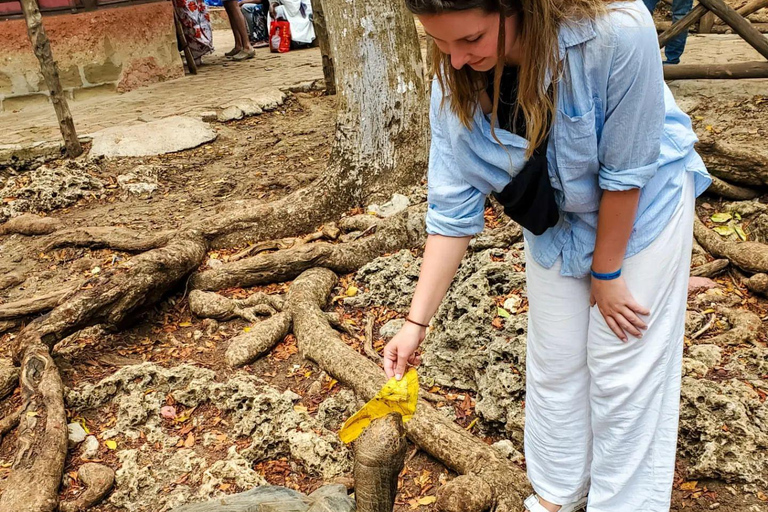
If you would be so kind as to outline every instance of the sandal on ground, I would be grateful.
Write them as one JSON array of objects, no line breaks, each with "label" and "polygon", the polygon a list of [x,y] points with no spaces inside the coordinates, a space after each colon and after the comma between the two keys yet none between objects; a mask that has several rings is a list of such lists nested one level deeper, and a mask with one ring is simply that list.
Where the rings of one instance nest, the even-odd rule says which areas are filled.
[{"label": "sandal on ground", "polygon": [[253,43],[253,47],[256,48],[264,48],[269,46],[269,43],[265,41],[259,41],[261,42],[257,42]]},{"label": "sandal on ground", "polygon": [[233,57],[242,51],[242,49],[233,48],[233,49],[229,51],[224,54],[225,56],[231,58]]},{"label": "sandal on ground", "polygon": [[[549,512],[539,501],[538,497],[535,494],[530,496],[525,500],[524,505],[526,510],[532,512]],[[575,512],[584,510],[588,499],[585,497],[574,502],[562,505],[558,512]]]},{"label": "sandal on ground", "polygon": [[251,49],[252,50],[243,50],[239,52],[239,53],[232,57],[232,60],[236,61],[240,61],[250,59],[254,57],[255,55],[255,50]]}]

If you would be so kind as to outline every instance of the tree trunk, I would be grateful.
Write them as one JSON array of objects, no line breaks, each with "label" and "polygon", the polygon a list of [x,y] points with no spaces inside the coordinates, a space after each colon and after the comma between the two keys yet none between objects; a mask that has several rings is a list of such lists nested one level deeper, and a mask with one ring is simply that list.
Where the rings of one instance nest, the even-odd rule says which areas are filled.
[{"label": "tree trunk", "polygon": [[335,70],[330,45],[328,38],[327,24],[323,6],[323,0],[312,0],[313,20],[315,30],[322,57],[323,73],[324,73],[326,93],[332,95],[336,95],[336,87]]},{"label": "tree trunk", "polygon": [[418,183],[425,173],[427,158],[427,109],[419,44],[413,17],[401,1],[374,2],[363,0],[323,0],[330,44],[335,66],[339,99],[335,139],[331,154],[331,165],[342,169],[343,180],[350,185],[343,192],[350,194],[350,203],[359,204],[373,196],[388,197],[394,192]]},{"label": "tree trunk", "polygon": [[36,0],[20,0],[28,29],[28,33],[34,52],[40,63],[41,71],[50,92],[50,97],[59,122],[59,126],[66,146],[68,155],[73,158],[79,156],[83,151],[78,138],[67,102],[63,95],[56,64],[52,54],[50,43],[42,23],[42,18]]}]

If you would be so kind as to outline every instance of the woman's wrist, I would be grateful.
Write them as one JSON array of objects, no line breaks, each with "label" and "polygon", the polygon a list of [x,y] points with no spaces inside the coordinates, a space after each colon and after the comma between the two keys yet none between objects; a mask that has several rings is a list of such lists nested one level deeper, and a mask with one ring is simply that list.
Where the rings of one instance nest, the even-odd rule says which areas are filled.
[{"label": "woman's wrist", "polygon": [[410,323],[425,329],[429,327],[428,322],[424,322],[424,323],[417,321],[413,320],[409,314],[405,319],[406,323]]},{"label": "woman's wrist", "polygon": [[619,269],[613,272],[597,272],[593,269],[591,269],[591,276],[596,279],[603,281],[608,281],[618,279],[621,275],[621,267]]}]

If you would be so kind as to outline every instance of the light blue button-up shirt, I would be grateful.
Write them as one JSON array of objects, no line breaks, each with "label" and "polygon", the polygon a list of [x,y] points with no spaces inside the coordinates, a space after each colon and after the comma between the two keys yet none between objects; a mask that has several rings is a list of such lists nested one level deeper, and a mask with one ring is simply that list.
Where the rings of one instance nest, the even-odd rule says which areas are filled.
[{"label": "light blue button-up shirt", "polygon": [[[656,30],[652,18],[641,1],[610,4],[608,14],[599,19],[566,24],[560,29],[559,44],[563,70],[557,85],[557,105],[547,149],[548,169],[560,212],[559,222],[540,236],[524,231],[532,258],[548,269],[562,256],[562,275],[580,277],[589,274],[596,237],[599,204],[603,190],[618,191],[641,188],[638,209],[625,257],[632,256],[647,247],[665,227],[677,206],[687,172],[694,172],[696,196],[705,191],[711,181],[703,162],[692,146],[697,142],[689,117],[679,109],[664,81]],[[432,137],[428,175],[427,233],[451,236],[475,235],[484,229],[484,203],[488,193],[501,191],[524,166],[527,140],[496,126],[495,132],[502,145],[492,138],[490,122],[478,104],[470,130],[462,124],[443,97],[438,81],[433,82],[430,113]]]}]

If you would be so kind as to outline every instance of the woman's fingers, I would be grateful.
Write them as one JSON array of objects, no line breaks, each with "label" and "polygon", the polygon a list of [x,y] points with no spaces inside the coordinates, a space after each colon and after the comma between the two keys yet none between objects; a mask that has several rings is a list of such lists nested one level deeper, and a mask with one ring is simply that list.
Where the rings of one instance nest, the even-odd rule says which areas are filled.
[{"label": "woman's fingers", "polygon": [[615,314],[613,318],[614,318],[616,322],[623,331],[632,335],[638,338],[642,337],[642,332],[621,314]]},{"label": "woman's fingers", "polygon": [[639,329],[643,330],[647,328],[647,324],[634,313],[629,307],[625,307],[621,313],[630,323]]},{"label": "woman's fingers", "polygon": [[608,326],[614,333],[620,339],[625,342],[627,341],[627,337],[625,333],[619,326],[613,317],[605,315],[604,317]]},{"label": "woman's fingers", "polygon": [[639,304],[631,297],[627,302],[627,307],[637,314],[646,316],[650,314],[650,310],[647,308]]}]

